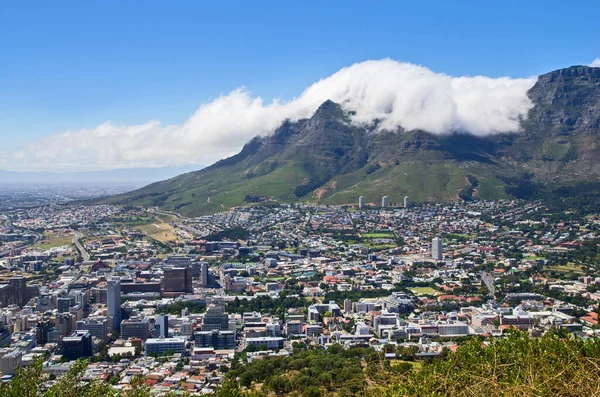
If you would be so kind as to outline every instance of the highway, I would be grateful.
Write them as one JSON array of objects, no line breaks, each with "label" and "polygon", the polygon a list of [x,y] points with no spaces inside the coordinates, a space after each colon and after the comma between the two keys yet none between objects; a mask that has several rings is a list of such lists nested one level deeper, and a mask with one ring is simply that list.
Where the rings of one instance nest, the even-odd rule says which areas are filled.
[{"label": "highway", "polygon": [[[42,239],[42,235],[36,232],[28,231],[26,231],[30,234],[34,235],[34,239],[32,242],[26,243],[20,246],[16,247],[17,250],[24,249],[36,244],[38,242]],[[11,249],[3,251],[0,251],[0,258],[6,256],[10,254],[12,250]]]},{"label": "highway", "polygon": [[89,261],[90,257],[89,253],[87,252],[81,243],[80,239],[83,235],[79,232],[74,230],[73,232],[75,236],[72,241],[72,242],[77,248],[81,254],[82,257],[84,261]]}]

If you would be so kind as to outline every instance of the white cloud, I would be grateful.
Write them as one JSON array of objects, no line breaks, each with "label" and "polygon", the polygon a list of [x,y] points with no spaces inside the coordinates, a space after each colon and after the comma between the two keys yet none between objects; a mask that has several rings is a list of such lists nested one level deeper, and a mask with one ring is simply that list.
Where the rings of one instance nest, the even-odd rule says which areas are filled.
[{"label": "white cloud", "polygon": [[311,116],[321,103],[330,99],[357,113],[352,121],[365,124],[375,119],[382,119],[381,128],[392,129],[402,127],[408,130],[421,129],[436,133],[460,130],[479,135],[519,130],[518,121],[532,105],[526,95],[527,90],[535,83],[535,78],[524,79],[476,77],[454,77],[433,72],[421,66],[385,59],[355,64],[313,84],[298,97],[287,102],[275,101],[267,103],[242,88],[202,105],[187,121],[179,125],[163,125],[158,121],[150,121],[142,125],[120,126],[107,122],[95,128],[63,132],[32,142],[13,154],[9,163],[14,167],[33,169],[95,169],[192,164],[207,164],[235,153],[254,135],[271,133],[287,118],[295,120]]},{"label": "white cloud", "polygon": [[600,67],[600,57],[598,58],[597,58],[588,66],[595,67]]}]

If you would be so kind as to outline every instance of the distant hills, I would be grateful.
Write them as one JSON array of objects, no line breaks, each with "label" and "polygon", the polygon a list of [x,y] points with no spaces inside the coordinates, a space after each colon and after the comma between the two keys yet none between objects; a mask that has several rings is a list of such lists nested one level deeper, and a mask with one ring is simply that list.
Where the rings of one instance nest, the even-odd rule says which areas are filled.
[{"label": "distant hills", "polygon": [[199,171],[189,172],[142,188],[129,193],[108,198],[106,202],[157,206],[186,215],[197,215],[260,202],[315,202],[329,204],[356,203],[360,195],[364,196],[367,202],[379,203],[381,196],[388,195],[391,203],[401,202],[404,196],[409,196],[413,202],[526,197],[538,188],[549,188],[600,181],[600,68],[576,66],[543,74],[527,94],[534,105],[522,122],[520,131],[479,137],[458,131],[450,131],[446,134],[434,134],[420,130],[377,131],[377,120],[370,126],[358,126],[350,122],[350,115],[342,106],[331,101],[324,102],[311,118],[294,122],[286,121],[270,136],[257,136],[247,143],[239,153]]}]

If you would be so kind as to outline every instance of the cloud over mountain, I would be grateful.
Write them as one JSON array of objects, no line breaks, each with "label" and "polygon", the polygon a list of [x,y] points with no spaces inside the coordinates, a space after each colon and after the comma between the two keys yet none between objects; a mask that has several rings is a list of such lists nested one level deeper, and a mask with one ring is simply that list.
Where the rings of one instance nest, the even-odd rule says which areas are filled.
[{"label": "cloud over mountain", "polygon": [[286,119],[295,120],[310,117],[325,100],[330,99],[355,112],[353,123],[368,123],[376,119],[381,121],[380,128],[392,130],[401,127],[408,130],[420,129],[435,133],[443,133],[458,130],[478,135],[515,131],[519,129],[519,118],[524,117],[532,105],[527,96],[527,90],[535,84],[536,78],[522,79],[477,77],[455,77],[433,72],[425,67],[386,59],[357,63],[311,85],[299,96],[287,102],[277,100],[269,103],[241,88],[201,105],[189,119],[180,125],[163,125],[157,120],[138,125],[122,126],[107,122],[94,128],[69,131],[42,138],[5,157],[6,167],[53,170],[90,168],[95,169],[192,164],[207,164],[237,152],[246,141],[258,134],[269,134]]}]

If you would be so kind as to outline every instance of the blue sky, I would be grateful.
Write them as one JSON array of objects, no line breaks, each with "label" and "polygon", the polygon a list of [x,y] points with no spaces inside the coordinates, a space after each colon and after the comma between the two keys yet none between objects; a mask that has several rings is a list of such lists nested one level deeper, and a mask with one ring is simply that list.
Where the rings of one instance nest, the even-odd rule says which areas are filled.
[{"label": "blue sky", "polygon": [[270,2],[130,1],[100,1],[22,2],[5,0],[0,2],[0,150],[11,152],[36,139],[71,129],[93,128],[109,120],[118,125],[139,124],[158,119],[164,124],[182,123],[202,104],[241,86],[259,97],[288,99],[297,96],[310,84],[356,62],[387,57],[428,67],[434,71],[454,76],[473,75],[527,77],[574,64],[589,64],[600,55],[598,24],[600,4],[592,2],[580,7],[560,1],[482,1],[358,2],[354,1],[300,2]]}]

